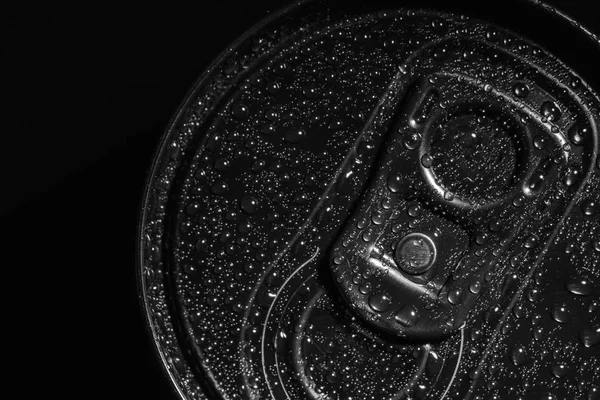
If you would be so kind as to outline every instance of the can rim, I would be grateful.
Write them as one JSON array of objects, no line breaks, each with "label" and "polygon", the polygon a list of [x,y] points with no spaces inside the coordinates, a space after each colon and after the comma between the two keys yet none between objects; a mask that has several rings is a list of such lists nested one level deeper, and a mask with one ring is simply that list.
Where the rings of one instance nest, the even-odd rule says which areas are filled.
[{"label": "can rim", "polygon": [[143,274],[144,249],[142,245],[143,241],[143,231],[148,218],[148,207],[150,199],[151,189],[159,171],[160,159],[164,153],[174,134],[176,124],[182,116],[187,106],[197,92],[198,88],[206,81],[213,72],[245,39],[265,26],[283,16],[293,8],[314,0],[300,0],[282,7],[268,15],[253,25],[218,54],[193,83],[167,124],[161,137],[159,144],[154,152],[150,166],[147,171],[145,180],[139,202],[136,232],[135,268],[138,304],[143,315],[146,334],[150,336],[154,355],[160,360],[161,368],[164,375],[169,381],[170,385],[182,400],[187,400],[182,388],[170,369],[165,355],[161,350],[156,331],[152,323],[150,306],[148,302],[148,293]]}]

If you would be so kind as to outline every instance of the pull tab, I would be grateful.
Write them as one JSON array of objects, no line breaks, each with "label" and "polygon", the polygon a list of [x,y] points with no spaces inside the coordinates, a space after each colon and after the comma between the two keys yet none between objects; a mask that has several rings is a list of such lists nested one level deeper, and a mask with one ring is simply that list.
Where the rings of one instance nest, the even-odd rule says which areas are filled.
[{"label": "pull tab", "polygon": [[[595,123],[574,95],[539,69],[532,79],[523,79],[522,71],[531,71],[534,66],[506,51],[472,39],[461,38],[431,43],[414,54],[406,64],[407,73],[399,78],[400,99],[386,145],[371,183],[348,221],[332,251],[330,264],[340,292],[350,306],[364,319],[387,332],[406,338],[428,340],[443,337],[461,326],[496,273],[516,253],[524,251],[531,261],[538,257],[577,192],[578,185],[565,186],[560,182],[569,174],[583,177],[593,155],[593,146],[569,149],[566,133],[572,121],[582,121],[597,132]],[[472,77],[487,66],[489,58],[506,67],[501,80],[491,86]],[[445,47],[446,58],[441,63],[434,55],[441,45]],[[462,54],[472,55],[467,62]],[[526,89],[528,97],[520,96]]]}]

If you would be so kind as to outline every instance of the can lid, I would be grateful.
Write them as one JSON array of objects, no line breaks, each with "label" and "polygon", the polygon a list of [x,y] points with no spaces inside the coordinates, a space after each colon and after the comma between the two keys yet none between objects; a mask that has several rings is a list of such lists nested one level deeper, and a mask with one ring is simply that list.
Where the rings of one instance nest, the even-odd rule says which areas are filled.
[{"label": "can lid", "polygon": [[[469,17],[448,10],[392,9],[380,2],[304,1],[272,15],[238,40],[203,76],[180,109],[157,154],[145,197],[140,240],[140,287],[149,324],[162,360],[182,398],[272,399],[437,398],[576,398],[598,399],[600,372],[600,178],[599,143],[600,99],[589,84],[599,87],[586,73],[600,65],[600,42],[570,20],[535,2],[515,1],[513,12],[529,12],[525,22],[494,6],[499,18],[474,8]],[[566,39],[589,41],[589,67],[569,64],[569,56],[548,32],[560,28]],[[554,25],[530,26],[532,16]]]}]

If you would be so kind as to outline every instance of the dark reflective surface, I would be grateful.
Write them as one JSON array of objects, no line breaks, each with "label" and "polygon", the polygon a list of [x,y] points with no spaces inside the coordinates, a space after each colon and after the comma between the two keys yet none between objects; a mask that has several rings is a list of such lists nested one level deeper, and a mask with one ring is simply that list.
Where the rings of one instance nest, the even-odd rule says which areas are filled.
[{"label": "dark reflective surface", "polygon": [[[25,390],[76,397],[89,393],[162,399],[177,399],[161,372],[143,326],[138,307],[131,250],[134,246],[137,214],[144,177],[158,141],[170,117],[200,71],[237,36],[263,16],[269,4],[227,1],[216,4],[198,4],[181,8],[163,5],[138,8],[100,8],[73,16],[73,10],[32,8],[18,14],[6,9],[2,35],[5,109],[1,116],[5,141],[2,162],[6,187],[2,197],[3,226],[9,234],[4,249],[21,256],[19,262],[7,262],[6,270],[22,290],[5,309],[10,322],[19,346],[8,346],[8,353],[16,352],[16,371],[31,377]],[[563,1],[565,8],[593,27],[596,14],[589,12],[587,2]],[[586,283],[567,281],[569,287],[585,292]],[[54,361],[67,362],[68,367],[58,368]],[[223,27],[216,36],[213,26]],[[563,369],[558,365],[554,370],[559,374]],[[559,31],[549,36],[560,37]]]}]

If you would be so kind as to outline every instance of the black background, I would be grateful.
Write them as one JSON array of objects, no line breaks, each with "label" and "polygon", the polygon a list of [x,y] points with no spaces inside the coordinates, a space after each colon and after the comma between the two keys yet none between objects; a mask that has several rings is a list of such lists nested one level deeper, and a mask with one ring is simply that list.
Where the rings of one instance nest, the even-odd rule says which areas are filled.
[{"label": "black background", "polygon": [[[4,330],[10,331],[4,345],[14,361],[10,369],[28,382],[20,388],[24,394],[38,390],[48,395],[59,394],[64,397],[109,396],[113,398],[176,399],[156,359],[139,310],[135,282],[135,247],[138,212],[145,178],[160,137],[191,85],[209,63],[232,41],[281,2],[220,1],[191,6],[153,5],[151,1],[138,8],[99,4],[76,8],[30,8],[2,13],[0,66],[2,106],[1,110],[0,205],[3,232],[2,244],[4,280]],[[590,7],[595,1],[554,0],[555,4],[599,33],[600,25]]]}]

